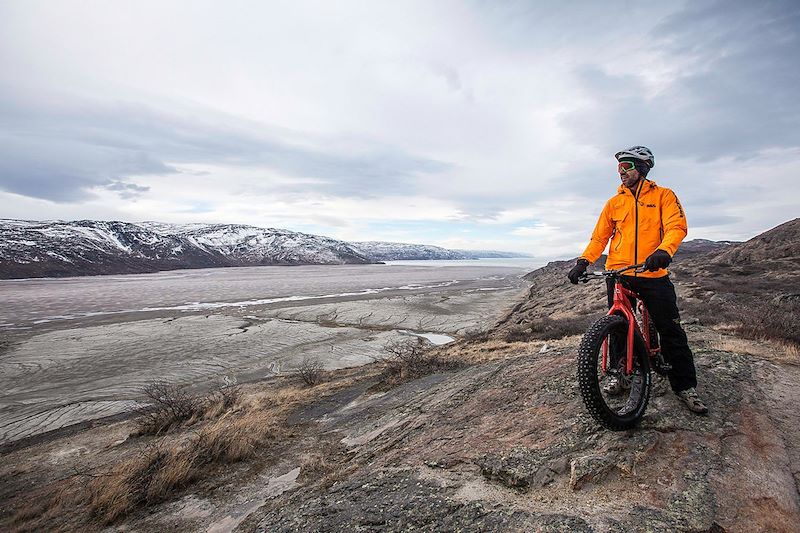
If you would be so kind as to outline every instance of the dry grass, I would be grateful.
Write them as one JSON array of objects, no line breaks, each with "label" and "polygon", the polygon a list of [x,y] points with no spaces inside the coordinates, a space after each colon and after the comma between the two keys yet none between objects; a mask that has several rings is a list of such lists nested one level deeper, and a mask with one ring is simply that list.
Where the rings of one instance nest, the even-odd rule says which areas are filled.
[{"label": "dry grass", "polygon": [[110,524],[129,513],[132,509],[141,504],[159,500],[167,489],[165,483],[168,478],[172,481],[170,489],[189,480],[189,471],[177,449],[159,445],[151,445],[141,451],[136,455],[122,462],[109,471],[99,474],[87,484],[86,497],[91,516],[103,524]]},{"label": "dry grass", "polygon": [[779,341],[763,340],[759,341],[747,340],[734,337],[720,335],[719,339],[711,341],[708,346],[715,350],[741,354],[745,354],[764,359],[785,364],[800,365],[800,348],[796,345],[789,343]]},{"label": "dry grass", "polygon": [[548,317],[541,317],[527,324],[521,324],[513,326],[506,331],[505,338],[506,342],[528,342],[534,340],[552,340],[585,333],[593,321],[599,317],[592,315],[581,315],[556,318]]},{"label": "dry grass", "polygon": [[75,500],[68,484],[60,483],[30,495],[27,501],[27,505],[14,514],[11,523],[14,532],[30,532],[46,530],[52,531],[57,529],[51,528],[44,528],[39,525],[53,520],[58,520],[59,524],[58,530],[65,531],[72,529],[64,520],[59,520],[65,514],[65,510],[69,508]]},{"label": "dry grass", "polygon": [[170,499],[180,490],[196,480],[207,477],[217,466],[239,462],[253,457],[259,447],[276,440],[283,434],[282,421],[274,419],[274,413],[256,409],[225,417],[208,423],[197,432],[187,437],[169,439],[165,438],[141,450],[139,454],[118,464],[108,471],[95,476],[89,484],[87,503],[91,516],[104,525],[112,524],[138,507]]},{"label": "dry grass", "polygon": [[774,340],[791,346],[800,347],[800,303],[791,301],[775,302],[761,295],[756,296],[748,294],[728,294],[725,302],[685,301],[681,303],[682,310],[687,314],[698,318],[702,324],[733,331],[736,335],[749,339],[758,340]]},{"label": "dry grass", "polygon": [[328,455],[318,452],[314,452],[303,457],[300,473],[298,477],[298,482],[305,482],[322,478],[332,472],[337,466],[335,462],[330,461]]},{"label": "dry grass", "polygon": [[465,362],[459,359],[447,358],[442,357],[439,351],[431,349],[431,345],[422,338],[389,343],[384,348],[390,356],[383,360],[384,367],[383,378],[381,382],[381,387],[386,388],[430,374],[455,370],[465,366]]},{"label": "dry grass", "polygon": [[204,406],[201,417],[205,420],[215,419],[236,406],[241,397],[241,391],[238,387],[228,386],[224,386],[211,392],[205,396]]},{"label": "dry grass", "polygon": [[185,426],[190,426],[202,420],[214,419],[234,407],[238,400],[240,393],[237,387],[222,386],[203,395],[191,394],[183,386],[167,381],[153,381],[144,387],[142,392],[149,401],[147,406],[139,410],[135,436],[164,434],[178,427]]},{"label": "dry grass", "polygon": [[63,488],[53,488],[19,508],[14,517],[14,525],[21,531],[53,530],[54,524],[69,522],[80,524],[68,529],[91,529],[116,523],[136,509],[173,498],[194,482],[214,476],[222,466],[248,460],[259,454],[268,454],[291,433],[286,421],[288,412],[317,396],[308,389],[292,386],[274,390],[263,390],[247,395],[218,390],[204,397],[203,408],[195,413],[196,422],[193,428],[161,435],[149,442],[131,441],[132,451],[115,463],[77,474],[63,482]]},{"label": "dry grass", "polygon": [[490,339],[484,342],[464,343],[454,343],[438,349],[438,356],[445,360],[458,360],[464,365],[474,365],[500,359],[504,359],[538,351],[543,343],[539,341],[508,343],[501,339]]},{"label": "dry grass", "polygon": [[[231,389],[221,389],[203,396],[202,409],[170,430],[153,437],[130,439],[110,454],[91,458],[94,464],[81,466],[81,471],[33,490],[25,489],[15,498],[0,529],[11,527],[17,531],[89,531],[120,523],[128,514],[153,504],[180,496],[192,485],[202,480],[213,484],[219,475],[228,470],[224,466],[244,461],[272,461],[298,434],[297,429],[287,423],[288,416],[297,409],[365,379],[372,379],[380,370],[377,366],[338,370],[330,379],[312,388],[302,385],[292,376],[268,384],[250,384]],[[327,483],[333,483],[342,470],[334,465],[344,464],[345,458],[332,447],[323,451],[317,459],[310,458],[306,470],[317,468]]]},{"label": "dry grass", "polygon": [[319,489],[326,490],[339,481],[345,479],[357,469],[358,465],[349,462],[350,457],[338,442],[336,445],[324,445],[317,451],[307,454],[302,458],[300,474],[297,481],[304,484],[311,484],[316,483]]}]

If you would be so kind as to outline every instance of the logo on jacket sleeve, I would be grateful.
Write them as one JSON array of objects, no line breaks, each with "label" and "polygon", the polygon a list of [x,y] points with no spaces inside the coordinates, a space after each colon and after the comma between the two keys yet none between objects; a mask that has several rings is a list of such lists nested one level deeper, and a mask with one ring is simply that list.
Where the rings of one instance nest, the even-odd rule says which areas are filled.
[{"label": "logo on jacket sleeve", "polygon": [[685,218],[684,212],[681,204],[676,195],[675,196],[676,204],[678,208],[680,215],[683,218]]}]

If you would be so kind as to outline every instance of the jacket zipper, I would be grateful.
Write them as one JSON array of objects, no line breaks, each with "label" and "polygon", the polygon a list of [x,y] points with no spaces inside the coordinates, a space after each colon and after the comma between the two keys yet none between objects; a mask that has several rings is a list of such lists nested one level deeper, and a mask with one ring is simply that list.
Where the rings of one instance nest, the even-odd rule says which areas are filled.
[{"label": "jacket zipper", "polygon": [[[644,184],[644,177],[640,182],[635,195],[634,194],[635,212],[635,224],[634,247],[634,264],[638,264],[638,204],[639,206],[638,199],[639,195]],[[634,277],[638,277],[638,273],[634,269]]]}]

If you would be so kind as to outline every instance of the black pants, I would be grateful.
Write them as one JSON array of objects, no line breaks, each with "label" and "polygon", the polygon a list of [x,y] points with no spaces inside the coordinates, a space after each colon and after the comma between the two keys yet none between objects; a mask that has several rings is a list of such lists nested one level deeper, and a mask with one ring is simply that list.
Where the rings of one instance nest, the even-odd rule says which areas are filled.
[{"label": "black pants", "polygon": [[[641,298],[648,310],[660,337],[662,353],[666,362],[670,364],[672,368],[669,374],[671,388],[676,392],[696,387],[697,383],[693,355],[688,345],[686,334],[680,324],[680,320],[675,289],[668,276],[657,278],[650,278],[627,276],[622,276],[623,286],[637,293]],[[607,283],[609,308],[613,303],[614,281],[608,278]]]}]

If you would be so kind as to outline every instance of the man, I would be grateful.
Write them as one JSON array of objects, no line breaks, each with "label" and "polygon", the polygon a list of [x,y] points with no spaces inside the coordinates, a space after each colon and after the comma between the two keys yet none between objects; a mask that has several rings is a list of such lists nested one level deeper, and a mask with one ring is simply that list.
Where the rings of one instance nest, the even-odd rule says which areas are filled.
[{"label": "man", "polygon": [[[686,219],[681,205],[672,190],[658,186],[646,177],[654,165],[653,153],[644,146],[635,146],[614,154],[618,162],[618,172],[622,182],[616,195],[607,201],[596,225],[589,244],[567,276],[575,285],[590,264],[600,258],[610,238],[611,242],[606,262],[606,269],[615,269],[644,262],[645,272],[622,276],[623,284],[639,294],[650,313],[654,324],[660,335],[662,354],[672,368],[668,376],[673,390],[692,412],[704,414],[708,411],[695,390],[697,384],[692,352],[688,346],[686,334],[681,327],[674,286],[666,269],[687,232]],[[611,375],[602,388],[608,394],[619,394],[623,388],[618,380]],[[610,307],[613,301],[613,280],[608,280],[608,302]]]}]

